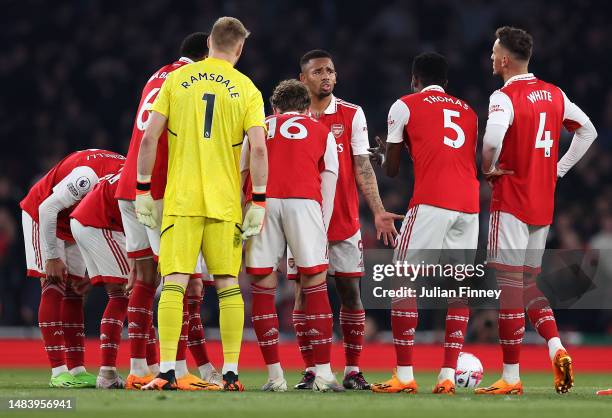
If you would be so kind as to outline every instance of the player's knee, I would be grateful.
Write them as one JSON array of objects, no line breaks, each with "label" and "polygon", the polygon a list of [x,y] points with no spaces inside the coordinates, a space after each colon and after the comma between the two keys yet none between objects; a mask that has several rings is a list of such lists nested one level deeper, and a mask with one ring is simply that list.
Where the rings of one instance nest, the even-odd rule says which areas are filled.
[{"label": "player's knee", "polygon": [[347,309],[352,310],[360,310],[364,308],[361,301],[359,283],[359,279],[336,279],[336,287],[342,306]]},{"label": "player's knee", "polygon": [[157,272],[157,264],[153,258],[147,258],[145,259],[139,259],[135,260],[134,267],[136,274],[137,280],[149,285],[154,285],[158,283],[159,276]]},{"label": "player's knee", "polygon": [[104,287],[108,295],[114,295],[121,294],[125,293],[125,288],[123,283],[105,283]]},{"label": "player's knee", "polygon": [[201,278],[191,278],[188,283],[186,291],[186,295],[189,296],[193,296],[202,297],[203,291],[203,283]]}]

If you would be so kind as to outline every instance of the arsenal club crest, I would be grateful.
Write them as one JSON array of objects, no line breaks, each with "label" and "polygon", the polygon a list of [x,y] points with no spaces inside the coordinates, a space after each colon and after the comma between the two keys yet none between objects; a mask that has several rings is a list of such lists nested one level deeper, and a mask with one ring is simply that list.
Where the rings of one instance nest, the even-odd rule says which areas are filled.
[{"label": "arsenal club crest", "polygon": [[331,131],[335,138],[338,138],[342,135],[344,131],[344,126],[341,124],[332,124],[331,127]]}]

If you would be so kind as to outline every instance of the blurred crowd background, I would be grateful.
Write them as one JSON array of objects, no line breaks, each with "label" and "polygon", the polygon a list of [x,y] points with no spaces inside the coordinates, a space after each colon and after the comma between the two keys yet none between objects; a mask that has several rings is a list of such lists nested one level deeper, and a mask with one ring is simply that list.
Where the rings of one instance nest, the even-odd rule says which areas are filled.
[{"label": "blurred crowd background", "polygon": [[[548,244],[549,249],[612,249],[612,87],[608,81],[612,54],[612,26],[607,15],[592,1],[535,2],[526,0],[328,1],[293,2],[284,0],[248,1],[222,0],[157,0],[124,2],[95,0],[49,1],[40,0],[4,1],[1,22],[0,77],[2,81],[0,140],[0,326],[36,326],[39,291],[38,281],[24,278],[25,265],[18,203],[33,183],[66,154],[78,149],[99,148],[126,153],[142,86],[157,68],[178,58],[179,41],[188,33],[208,30],[218,16],[238,16],[252,33],[237,68],[249,75],[267,99],[277,81],[298,76],[300,55],[313,48],[325,48],[333,54],[338,75],[337,96],[364,107],[371,135],[386,135],[386,113],[395,99],[410,92],[411,61],[417,53],[434,50],[447,56],[450,64],[448,92],[466,100],[478,113],[483,134],[489,95],[503,83],[492,75],[490,57],[495,28],[508,24],[530,30],[536,42],[530,68],[538,77],[556,84],[591,117],[600,135],[582,162],[558,183],[556,213]],[[579,331],[587,334],[576,341],[612,337],[612,310],[558,311],[560,329],[570,335]],[[388,210],[404,214],[411,193],[412,175],[407,157],[399,177],[391,181],[378,172],[381,194]],[[492,312],[477,312],[470,324],[470,340],[496,342],[496,315]],[[93,291],[87,303],[87,333],[95,334],[105,298],[103,292]],[[389,326],[388,313],[381,311],[368,312],[368,338],[384,339]],[[291,284],[280,286],[279,314],[284,332],[289,332],[293,292]],[[379,247],[368,208],[362,203],[362,229],[365,250]],[[489,187],[483,182],[481,190],[481,246],[487,243]],[[435,332],[443,326],[443,311],[422,316],[420,327]],[[208,327],[216,324],[215,293],[209,290],[204,309]],[[612,257],[600,257],[600,272],[608,281],[612,275]],[[572,136],[564,134],[560,149],[566,150]]]}]

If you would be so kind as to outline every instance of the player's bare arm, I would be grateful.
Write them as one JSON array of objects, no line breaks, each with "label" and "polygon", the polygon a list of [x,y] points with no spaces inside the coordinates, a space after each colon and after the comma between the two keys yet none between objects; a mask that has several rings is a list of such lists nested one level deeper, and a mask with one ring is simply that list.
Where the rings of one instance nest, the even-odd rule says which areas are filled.
[{"label": "player's bare arm", "polygon": [[370,162],[369,155],[355,155],[353,158],[355,166],[355,170],[356,182],[373,214],[375,218],[375,224],[377,232],[377,240],[382,238],[385,245],[393,244],[398,234],[394,224],[394,220],[402,220],[404,216],[387,212],[384,207],[380,197],[375,173]]},{"label": "player's bare arm", "polygon": [[482,163],[481,167],[487,181],[491,182],[503,175],[511,175],[515,172],[511,170],[500,169],[496,164],[496,161],[501,151],[502,143],[507,128],[501,125],[488,123],[486,129],[483,141],[482,159]]},{"label": "player's bare arm", "polygon": [[402,143],[387,143],[385,150],[385,160],[382,166],[385,171],[386,175],[393,178],[397,176],[399,172],[400,161],[401,157],[402,147]]},{"label": "player's bare arm", "polygon": [[265,214],[265,196],[268,173],[268,162],[267,149],[265,143],[265,131],[263,127],[259,126],[254,126],[247,130],[248,139],[250,146],[250,155],[249,168],[253,189],[253,200],[247,209],[242,226],[243,231],[242,238],[247,239],[251,236],[259,234],[263,225],[263,221]]}]

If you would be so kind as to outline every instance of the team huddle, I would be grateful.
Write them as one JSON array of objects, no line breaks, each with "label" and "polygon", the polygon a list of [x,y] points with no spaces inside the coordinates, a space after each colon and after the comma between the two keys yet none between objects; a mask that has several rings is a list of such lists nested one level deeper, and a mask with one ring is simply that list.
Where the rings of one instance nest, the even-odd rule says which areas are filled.
[{"label": "team huddle", "polygon": [[[275,307],[277,272],[283,268],[296,287],[292,321],[304,364],[304,375],[294,388],[321,391],[369,390],[386,393],[416,393],[418,389],[413,373],[413,351],[418,312],[415,298],[394,298],[390,315],[397,364],[390,380],[369,384],[358,365],[364,341],[365,313],[359,289],[364,270],[359,214],[359,191],[374,216],[377,238],[394,248],[394,262],[439,263],[442,250],[477,249],[479,221],[479,185],[477,170],[478,117],[466,101],[446,94],[448,65],[443,55],[425,52],[413,59],[411,93],[400,98],[390,107],[386,142],[376,138],[378,146],[370,148],[366,118],[361,107],[333,96],[337,74],[331,54],[322,50],[309,51],[301,58],[299,79],[279,82],[270,99],[273,112],[266,119],[262,95],[249,78],[234,68],[250,34],[238,19],[225,17],[216,20],[209,35],[198,31],[182,42],[180,59],[154,72],[142,91],[127,157],[111,151],[90,149],[69,154],[36,183],[21,203],[28,276],[42,281],[39,326],[52,370],[50,387],[88,387],[151,390],[243,390],[237,370],[244,323],[244,305],[238,279],[243,260],[251,285],[253,326],[268,373],[263,391],[286,391],[288,387],[279,356],[279,323]],[[493,71],[505,84],[491,95],[482,151],[482,172],[492,188],[488,241],[488,265],[494,268],[500,292],[499,335],[503,358],[503,376],[489,387],[476,389],[481,394],[521,394],[523,390],[519,374],[520,347],[525,329],[525,311],[537,332],[547,341],[556,392],[565,394],[573,385],[572,361],[560,340],[552,308],[535,284],[552,219],[556,183],[581,159],[598,134],[587,116],[557,87],[528,73],[533,38],[520,28],[498,28],[492,52]],[[470,314],[468,299],[448,299],[443,362],[433,393],[454,394],[455,373]],[[414,191],[405,217],[385,211],[372,163],[381,165],[388,176],[397,176],[403,148],[408,149],[414,168]],[[102,361],[97,377],[84,368],[83,297],[91,285],[104,286],[109,298],[99,327]],[[219,302],[219,326],[224,362],[220,372],[209,362],[199,310],[205,287],[215,287]],[[341,383],[330,366],[333,320],[327,289],[327,277],[333,278],[341,303],[340,318],[346,362]],[[130,348],[130,372],[125,380],[117,373],[116,358],[126,318]],[[558,159],[561,127],[575,133],[567,153]],[[160,279],[163,283],[157,311],[159,340],[153,324],[153,304]],[[200,376],[190,373],[185,359],[188,348],[194,357]],[[393,221],[403,220],[399,233]]]}]

